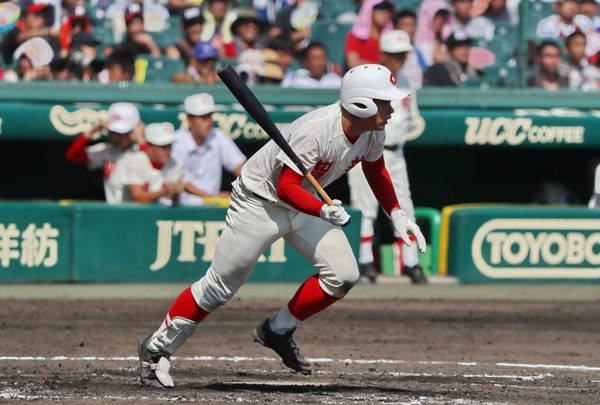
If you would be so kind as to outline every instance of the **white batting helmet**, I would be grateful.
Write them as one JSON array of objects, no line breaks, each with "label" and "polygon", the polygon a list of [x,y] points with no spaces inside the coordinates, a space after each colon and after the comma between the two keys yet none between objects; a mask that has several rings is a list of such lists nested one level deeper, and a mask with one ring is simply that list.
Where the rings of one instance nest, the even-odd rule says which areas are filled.
[{"label": "white batting helmet", "polygon": [[401,100],[410,94],[396,87],[396,77],[391,71],[382,65],[374,64],[365,64],[353,68],[346,73],[342,80],[340,91],[341,104],[351,114],[361,118],[367,118],[373,116],[377,113],[378,109],[372,99],[385,100]]}]

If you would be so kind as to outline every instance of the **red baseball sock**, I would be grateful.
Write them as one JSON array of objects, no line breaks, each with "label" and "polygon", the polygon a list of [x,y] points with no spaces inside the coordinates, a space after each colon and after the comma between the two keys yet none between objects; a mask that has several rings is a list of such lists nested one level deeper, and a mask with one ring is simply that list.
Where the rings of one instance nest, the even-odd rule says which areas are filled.
[{"label": "red baseball sock", "polygon": [[176,317],[184,318],[196,322],[200,322],[211,313],[206,311],[205,311],[198,306],[191,291],[191,287],[189,287],[180,294],[172,306],[169,311],[170,320]]},{"label": "red baseball sock", "polygon": [[313,315],[325,309],[341,298],[334,297],[324,292],[318,281],[319,275],[315,273],[315,275],[306,280],[299,288],[294,296],[288,304],[288,308],[291,314],[300,321],[303,321]]}]

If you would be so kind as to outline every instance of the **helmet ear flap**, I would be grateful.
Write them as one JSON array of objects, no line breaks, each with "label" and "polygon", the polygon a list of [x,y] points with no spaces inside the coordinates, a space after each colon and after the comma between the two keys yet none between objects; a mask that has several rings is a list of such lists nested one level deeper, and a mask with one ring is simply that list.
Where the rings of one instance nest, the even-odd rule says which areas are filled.
[{"label": "helmet ear flap", "polygon": [[360,118],[367,118],[376,115],[378,110],[377,106],[373,100],[367,97],[354,97],[341,104],[351,114]]}]

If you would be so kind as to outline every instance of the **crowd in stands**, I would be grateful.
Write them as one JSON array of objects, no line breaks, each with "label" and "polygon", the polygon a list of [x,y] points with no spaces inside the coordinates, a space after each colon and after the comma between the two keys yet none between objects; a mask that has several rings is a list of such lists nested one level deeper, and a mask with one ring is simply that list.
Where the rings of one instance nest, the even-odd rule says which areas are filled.
[{"label": "crowd in stands", "polygon": [[379,63],[379,37],[392,29],[406,31],[413,46],[402,71],[414,89],[427,86],[518,86],[517,67],[527,70],[527,85],[549,89],[566,88],[581,90],[600,89],[600,19],[597,0],[537,0],[528,4],[534,10],[523,25],[528,58],[518,54],[520,9],[518,0],[138,0],[8,0],[0,3],[0,13],[7,17],[0,29],[0,79],[11,82],[36,80],[117,82],[127,80],[139,83],[159,82],[212,84],[220,82],[216,72],[219,66],[226,63],[233,65],[249,84],[275,83],[285,87],[338,87],[345,70],[364,63]]}]

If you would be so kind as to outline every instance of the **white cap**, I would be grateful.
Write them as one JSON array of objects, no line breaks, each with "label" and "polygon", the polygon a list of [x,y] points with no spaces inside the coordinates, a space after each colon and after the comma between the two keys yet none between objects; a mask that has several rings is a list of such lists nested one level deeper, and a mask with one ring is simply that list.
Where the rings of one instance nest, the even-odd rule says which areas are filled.
[{"label": "white cap", "polygon": [[174,131],[174,127],[171,123],[167,122],[160,123],[153,123],[146,126],[144,132],[145,137],[147,142],[154,145],[163,146],[172,144],[175,140]]},{"label": "white cap", "polygon": [[54,52],[48,42],[44,39],[40,37],[35,37],[29,39],[21,44],[15,51],[13,57],[17,61],[23,54],[29,58],[34,68],[38,68],[50,63],[54,56]]},{"label": "white cap", "polygon": [[184,101],[184,109],[187,114],[195,116],[201,116],[212,113],[216,110],[214,100],[212,96],[206,93],[194,94],[196,95],[188,96]]},{"label": "white cap", "polygon": [[124,134],[133,131],[137,125],[140,119],[138,110],[133,104],[122,102],[111,104],[108,111],[108,130],[114,132]]},{"label": "white cap", "polygon": [[380,51],[391,54],[407,52],[412,50],[413,48],[410,42],[409,35],[405,31],[399,30],[391,30],[381,35],[380,40]]}]

